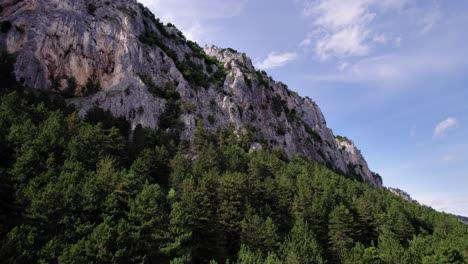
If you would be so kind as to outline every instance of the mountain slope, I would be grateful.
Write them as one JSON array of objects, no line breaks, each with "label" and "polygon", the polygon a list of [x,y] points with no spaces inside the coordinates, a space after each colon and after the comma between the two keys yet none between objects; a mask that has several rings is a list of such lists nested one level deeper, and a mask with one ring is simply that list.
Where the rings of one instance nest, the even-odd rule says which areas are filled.
[{"label": "mountain slope", "polygon": [[461,221],[466,224],[468,224],[468,217],[462,216],[457,216],[460,220]]},{"label": "mountain slope", "polygon": [[111,111],[116,116],[123,116],[129,120],[133,129],[140,125],[151,128],[173,129],[178,120],[182,121],[181,137],[186,141],[192,138],[198,119],[207,128],[214,131],[218,128],[232,127],[240,133],[253,132],[259,135],[264,145],[280,146],[290,153],[302,153],[344,174],[357,177],[378,187],[382,186],[381,178],[370,170],[360,152],[350,140],[335,137],[328,127],[320,109],[311,99],[300,97],[281,82],[276,82],[264,72],[257,71],[248,57],[233,50],[210,47],[202,49],[195,43],[185,39],[182,33],[172,25],[163,25],[146,8],[134,1],[35,0],[31,1],[6,1],[2,3],[0,46],[17,55],[16,76],[27,87],[58,92],[70,97],[69,102],[77,106],[82,117],[95,106]]},{"label": "mountain slope", "polygon": [[[309,99],[300,97],[253,68],[248,57],[228,49],[208,48],[204,51],[185,39],[171,26],[162,26],[135,2],[115,1],[97,2],[69,1],[8,0],[0,2],[0,44],[16,54],[0,51],[0,258],[2,263],[363,263],[468,263],[468,227],[457,218],[407,200],[404,191],[379,188],[347,178],[314,161],[318,160],[337,170],[338,161],[321,159],[320,151],[341,149],[338,159],[356,164],[363,158],[348,138],[333,135],[327,127],[318,107]],[[97,30],[100,19],[113,21],[106,32],[120,32],[125,14],[135,19],[123,23],[124,27],[138,29],[141,22],[146,29],[113,35]],[[306,131],[311,143],[302,147],[296,140]],[[122,52],[111,61],[107,55],[121,48]],[[92,43],[85,46],[76,39],[90,39]],[[309,155],[287,155],[283,149]],[[115,84],[105,82],[120,75]],[[94,67],[90,75],[84,75],[89,67]],[[17,83],[16,77],[25,84],[28,89]],[[179,37],[167,36],[169,30]],[[277,123],[285,126],[278,130]]]}]

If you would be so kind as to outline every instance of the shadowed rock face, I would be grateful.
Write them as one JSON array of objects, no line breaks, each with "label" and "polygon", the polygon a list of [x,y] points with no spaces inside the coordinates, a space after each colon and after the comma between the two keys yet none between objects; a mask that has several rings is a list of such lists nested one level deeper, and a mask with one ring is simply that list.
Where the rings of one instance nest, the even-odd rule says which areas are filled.
[{"label": "shadowed rock face", "polygon": [[[239,133],[253,128],[270,144],[284,148],[289,153],[301,153],[344,173],[359,175],[365,181],[377,187],[382,187],[382,178],[370,171],[360,152],[351,141],[337,140],[327,125],[321,110],[311,99],[301,97],[292,91],[284,84],[273,80],[263,72],[256,71],[248,57],[233,50],[208,47],[203,50],[193,43],[186,40],[182,33],[172,26],[164,26],[145,8],[132,0],[97,1],[85,0],[36,0],[20,1],[8,0],[1,3],[1,21],[11,23],[13,27],[0,34],[0,46],[17,55],[16,76],[27,87],[61,92],[67,89],[68,79],[75,78],[77,87],[69,102],[77,106],[82,117],[92,106],[98,106],[118,116],[125,116],[131,123],[133,128],[140,124],[145,127],[158,128],[159,119],[168,107],[166,97],[148,91],[154,86],[163,91],[170,85],[181,95],[181,104],[190,105],[191,110],[183,111],[180,119],[186,124],[181,136],[185,139],[191,139],[195,127],[195,117],[201,117],[206,129],[231,126]],[[100,91],[84,97],[84,88],[91,78],[100,82]],[[150,76],[143,83],[141,75]]]}]

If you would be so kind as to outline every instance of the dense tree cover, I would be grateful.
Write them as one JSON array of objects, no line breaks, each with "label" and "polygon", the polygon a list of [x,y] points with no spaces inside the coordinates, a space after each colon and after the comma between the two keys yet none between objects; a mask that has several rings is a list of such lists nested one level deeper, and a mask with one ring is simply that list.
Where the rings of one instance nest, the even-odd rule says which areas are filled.
[{"label": "dense tree cover", "polygon": [[[212,133],[205,131],[200,122],[194,134],[192,147],[165,131],[153,131],[139,127],[132,132],[122,118],[115,118],[105,111],[93,108],[83,120],[57,96],[27,93],[14,85],[9,91],[2,86],[0,106],[0,259],[6,263],[227,263],[355,263],[466,263],[468,259],[468,227],[455,218],[414,203],[405,201],[387,191],[377,189],[353,179],[345,178],[302,156],[288,157],[283,150],[266,148],[249,154],[249,145],[257,139],[252,134],[238,135],[227,129]],[[2,72],[1,78],[8,81],[12,78],[10,72]]]}]

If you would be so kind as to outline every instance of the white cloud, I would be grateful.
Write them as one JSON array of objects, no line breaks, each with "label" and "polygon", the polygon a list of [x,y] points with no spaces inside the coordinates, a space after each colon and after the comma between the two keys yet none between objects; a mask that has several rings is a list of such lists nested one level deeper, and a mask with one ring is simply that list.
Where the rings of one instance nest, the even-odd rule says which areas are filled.
[{"label": "white cloud", "polygon": [[349,67],[349,63],[345,62],[343,62],[338,65],[338,69],[341,71],[343,71],[347,68]]},{"label": "white cloud", "polygon": [[458,125],[458,120],[454,118],[450,117],[441,122],[435,127],[434,132],[434,137],[439,137],[444,136],[447,130],[454,127]]},{"label": "white cloud", "polygon": [[328,58],[332,54],[338,57],[358,56],[367,55],[369,52],[370,47],[365,44],[365,40],[370,32],[358,25],[354,26],[348,27],[340,31],[325,36],[318,40],[316,47],[316,52],[319,57],[323,60]]},{"label": "white cloud", "polygon": [[412,52],[397,54],[396,53],[387,55],[364,58],[352,64],[349,64],[345,67],[338,67],[341,71],[328,74],[318,74],[305,76],[307,78],[316,81],[363,83],[370,83],[374,85],[397,88],[402,87],[409,87],[415,82],[422,80],[424,76],[434,76],[440,74],[450,73],[464,65],[468,64],[468,59],[464,56],[460,56],[460,53],[454,52],[444,54],[435,52],[432,50],[416,53]]},{"label": "white cloud", "polygon": [[209,19],[218,19],[236,16],[240,14],[248,1],[246,0],[241,1],[235,0],[218,0],[216,1],[204,0],[140,0],[140,2],[147,6],[158,15],[164,19],[173,20],[190,20],[190,21],[202,19],[206,20]]},{"label": "white cloud", "polygon": [[217,30],[217,28],[213,27],[208,27],[201,24],[201,22],[196,21],[191,25],[182,29],[181,29],[184,33],[187,39],[198,41],[203,41],[208,38],[210,34],[214,34]]},{"label": "white cloud", "polygon": [[383,7],[389,9],[400,9],[404,7],[408,2],[408,0],[380,0],[378,4],[379,4]]},{"label": "white cloud", "polygon": [[378,43],[384,44],[387,43],[387,37],[383,34],[375,34],[372,39],[373,42]]},{"label": "white cloud", "polygon": [[431,194],[425,194],[415,195],[415,199],[419,202],[426,205],[430,206],[439,211],[466,216],[468,215],[468,196],[458,195],[430,193]]},{"label": "white cloud", "polygon": [[306,37],[306,38],[301,41],[299,45],[301,47],[308,46],[312,44],[313,39],[315,36],[315,32],[309,32]]},{"label": "white cloud", "polygon": [[[464,72],[468,66],[468,50],[464,44],[467,37],[466,31],[459,26],[468,22],[468,13],[464,13],[445,20],[443,25],[446,30],[433,33],[417,36],[417,42],[404,41],[409,44],[402,48],[396,49],[390,53],[386,51],[385,55],[381,55],[367,56],[363,58],[346,58],[347,66],[342,68],[340,64],[344,59],[337,60],[337,71],[320,71],[316,74],[309,74],[304,77],[313,81],[360,83],[361,84],[397,89],[402,88],[412,88],[430,78],[441,77],[445,77]],[[387,39],[392,46],[394,40],[396,47],[400,45],[403,37],[399,34],[388,34],[396,37]],[[405,36],[405,39],[414,39],[413,37]],[[374,49],[370,52],[376,52]]]},{"label": "white cloud", "polygon": [[402,38],[401,37],[397,37],[395,40],[395,45],[396,47],[400,47],[401,45]]},{"label": "white cloud", "polygon": [[368,12],[367,8],[369,0],[351,0],[347,1],[335,0],[322,0],[320,1],[314,1],[307,3],[304,13],[308,16],[316,16],[313,24],[332,30],[338,30],[349,25],[364,24],[371,21],[375,15],[375,14]]},{"label": "white cloud", "polygon": [[345,1],[339,0],[310,0],[305,2],[304,14],[312,18],[315,29],[301,42],[301,46],[311,45],[313,38],[316,38],[315,49],[316,54],[322,61],[332,56],[337,57],[363,56],[368,54],[375,44],[383,44],[387,42],[385,34],[376,32],[372,25],[373,20],[378,14],[378,12],[384,12],[393,9],[401,9],[405,4],[407,0],[349,0]]},{"label": "white cloud", "polygon": [[271,53],[268,55],[266,59],[256,64],[256,68],[257,67],[261,69],[268,69],[283,66],[288,63],[297,59],[297,53],[293,52],[287,52],[285,53],[279,53],[281,54],[275,53]]},{"label": "white cloud", "polygon": [[449,162],[447,161],[453,161],[457,159],[458,158],[454,155],[443,155],[441,158],[442,162],[443,161]]},{"label": "white cloud", "polygon": [[442,16],[437,6],[435,6],[431,10],[424,13],[418,22],[421,27],[421,34],[423,34],[427,33],[433,28],[435,24],[441,20]]},{"label": "white cloud", "polygon": [[216,23],[209,23],[209,21],[234,17],[240,15],[248,2],[248,0],[219,0],[215,1],[205,0],[141,0],[139,1],[149,8],[150,8],[153,13],[163,21],[173,23],[185,33],[189,39],[204,42],[208,40],[210,34],[214,34],[220,29],[213,25]]}]

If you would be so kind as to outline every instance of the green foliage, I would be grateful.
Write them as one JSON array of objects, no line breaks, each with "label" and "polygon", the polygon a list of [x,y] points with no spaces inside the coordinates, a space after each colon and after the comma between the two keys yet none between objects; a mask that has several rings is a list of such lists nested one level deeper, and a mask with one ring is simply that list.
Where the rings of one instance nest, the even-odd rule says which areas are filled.
[{"label": "green foliage", "polygon": [[270,86],[269,78],[268,77],[266,73],[266,72],[262,71],[264,72],[257,71],[256,73],[259,84],[259,85],[264,87],[265,88],[269,88]]},{"label": "green foliage", "polygon": [[307,133],[308,133],[312,140],[317,141],[315,142],[323,143],[323,141],[320,135],[316,132],[308,125],[305,123],[303,123],[305,129]]},{"label": "green foliage", "polygon": [[270,252],[277,252],[279,245],[279,238],[277,232],[277,227],[273,220],[269,217],[265,220],[260,217],[256,214],[248,213],[245,218],[241,223],[242,230],[241,233],[241,242],[246,245],[251,249],[258,251],[265,255],[266,255]]},{"label": "green foliage", "polygon": [[113,116],[109,110],[104,110],[96,106],[88,111],[85,116],[84,120],[89,123],[96,125],[101,122],[103,129],[111,129],[113,126],[119,129],[121,134],[125,136],[126,139],[130,133],[130,125],[128,121],[122,116],[117,118]]},{"label": "green foliage", "polygon": [[[173,50],[163,43],[163,42],[160,36],[156,33],[147,28],[146,28],[144,32],[139,36],[139,40],[143,43],[150,46],[157,46],[163,50],[176,64],[179,60],[178,57],[174,50]],[[160,25],[160,32],[166,32],[163,25],[162,24],[158,24],[156,25]]]},{"label": "green foliage", "polygon": [[284,136],[286,133],[286,129],[283,124],[278,124],[280,125],[276,126],[275,130],[276,134],[280,136]]},{"label": "green foliage", "polygon": [[236,54],[238,53],[238,51],[234,49],[229,47],[230,48],[226,48],[225,50],[231,53]]},{"label": "green foliage", "polygon": [[192,51],[194,52],[196,57],[204,58],[206,55],[206,54],[200,46],[196,43],[192,41],[188,40],[187,39],[187,44]]},{"label": "green foliage", "polygon": [[126,15],[132,18],[135,18],[137,16],[137,12],[133,10],[129,9],[124,6],[119,6],[118,9],[119,10]]},{"label": "green foliage", "polygon": [[278,116],[282,113],[287,106],[286,101],[282,99],[280,95],[275,95],[272,99],[272,103],[271,107],[274,113]]},{"label": "green foliage", "polygon": [[139,36],[139,40],[143,43],[151,46],[154,45],[161,46],[163,45],[160,38],[156,33],[148,31],[146,31]]},{"label": "green foliage", "polygon": [[288,105],[286,101],[282,99],[280,95],[275,95],[272,99],[272,103],[271,107],[273,111],[278,117],[282,114],[280,113],[285,113],[286,117],[290,123],[297,119],[296,110],[294,109],[289,109]]},{"label": "green foliage", "polygon": [[[186,54],[185,60],[180,61],[176,53],[166,45],[164,43],[159,35],[146,27],[146,30],[139,36],[139,40],[147,45],[160,47],[168,56],[172,58],[179,70],[187,81],[196,87],[207,87],[211,84],[214,84],[219,87],[223,86],[226,75],[223,65],[214,57],[208,56],[200,46],[194,42],[190,41],[186,42],[187,46],[191,49],[195,57],[201,59],[205,63],[199,63],[192,60],[190,54]],[[209,76],[205,72],[204,65],[211,67],[215,66],[217,70]],[[162,35],[168,37],[163,25],[159,23],[156,23]]]},{"label": "green foliage", "polygon": [[335,137],[338,141],[342,141],[351,142],[351,140],[344,136],[336,135]]},{"label": "green foliage", "polygon": [[176,64],[178,69],[180,70],[184,77],[189,83],[193,84],[198,87],[206,87],[209,85],[208,78],[204,72],[203,70],[203,66],[200,64],[198,64],[189,59],[189,60],[186,59]]},{"label": "green foliage", "polygon": [[70,77],[68,78],[67,79],[67,85],[65,89],[64,89],[62,94],[63,94],[64,97],[69,98],[73,97],[75,95],[77,87],[77,83],[75,78],[74,77]]},{"label": "green foliage", "polygon": [[89,96],[94,94],[100,91],[101,89],[100,81],[99,80],[95,74],[93,74],[93,75],[89,77],[85,86],[84,85],[83,94],[85,96]]},{"label": "green foliage", "polygon": [[303,219],[298,219],[295,224],[290,233],[286,239],[283,250],[284,258],[286,263],[296,264],[309,263],[315,263],[319,264],[325,262],[322,256],[322,253],[319,245],[315,239],[313,234],[309,228],[307,223]]},{"label": "green foliage", "polygon": [[386,228],[384,228],[379,236],[378,243],[378,248],[380,256],[385,263],[401,263],[401,259],[403,255],[404,251],[403,247],[399,242],[396,236],[391,231]]},{"label": "green foliage", "polygon": [[238,255],[237,263],[240,264],[278,264],[283,263],[274,252],[270,252],[266,258],[263,258],[261,253],[257,251],[257,252],[250,250],[247,246],[243,245],[241,245]]},{"label": "green foliage", "polygon": [[172,98],[173,99],[169,99],[166,103],[166,107],[165,111],[160,117],[159,123],[159,127],[162,129],[166,129],[170,128],[181,129],[183,126],[183,124],[179,119],[181,112],[180,106],[180,102],[179,100],[175,100]]},{"label": "green foliage", "polygon": [[212,125],[214,124],[216,120],[214,115],[213,113],[209,113],[207,117],[208,122]]},{"label": "green foliage", "polygon": [[183,123],[180,122],[179,118],[182,111],[181,106],[180,95],[177,91],[174,83],[171,81],[166,82],[163,87],[158,86],[153,82],[152,77],[148,74],[144,73],[140,73],[139,76],[148,88],[148,89],[153,96],[162,98],[166,99],[165,112],[160,116],[159,123],[159,127],[164,130],[172,128],[178,131],[183,127]]},{"label": "green foliage", "polygon": [[353,217],[348,208],[341,204],[334,209],[331,213],[329,217],[329,232],[328,234],[329,238],[330,250],[333,256],[340,259],[344,258],[346,253],[350,250],[354,243],[353,235],[355,230]]},{"label": "green foliage", "polygon": [[195,104],[191,101],[183,101],[181,107],[183,112],[187,114],[191,114],[195,113],[196,109],[196,108]]},{"label": "green foliage", "polygon": [[138,75],[145,85],[147,86],[148,90],[153,96],[163,98],[167,100],[174,100],[176,101],[180,99],[180,95],[177,91],[174,82],[170,81],[166,82],[162,88],[154,83],[152,78],[149,74],[145,73],[140,73]]},{"label": "green foliage", "polygon": [[191,149],[168,135],[169,131],[176,130],[180,100],[176,95],[166,94],[166,118],[158,132],[138,126],[131,132],[122,118],[112,117],[109,112],[96,108],[91,109],[83,120],[55,95],[37,95],[5,88],[0,99],[0,259],[6,263],[215,263],[402,263],[467,263],[468,227],[455,217],[439,213],[430,208],[400,199],[386,190],[374,188],[357,180],[346,178],[302,156],[289,156],[279,149],[272,149],[264,142],[265,149],[248,153],[252,143],[261,141],[251,127],[246,134],[235,134],[231,128],[208,133],[198,121]]}]

